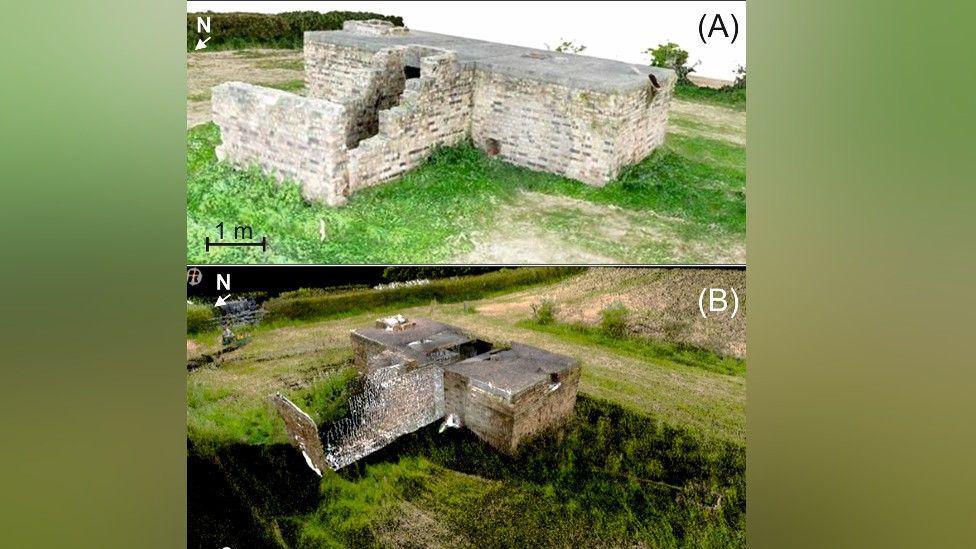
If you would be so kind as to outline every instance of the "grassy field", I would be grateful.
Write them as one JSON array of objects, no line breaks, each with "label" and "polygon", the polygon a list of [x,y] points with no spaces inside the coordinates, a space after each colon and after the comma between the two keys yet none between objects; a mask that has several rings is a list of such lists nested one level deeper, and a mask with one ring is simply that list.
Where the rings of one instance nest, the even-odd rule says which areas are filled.
[{"label": "grassy field", "polygon": [[[522,255],[530,262],[540,250],[571,249],[603,263],[737,262],[744,259],[745,209],[745,149],[722,141],[683,135],[669,136],[666,146],[601,189],[549,174],[526,170],[489,157],[468,144],[440,150],[426,164],[392,182],[356,193],[342,209],[304,202],[297,184],[279,184],[255,170],[241,171],[216,162],[213,148],[220,142],[216,126],[207,124],[188,131],[188,255],[189,263],[399,263],[452,262],[463,258],[485,241],[498,244],[520,235],[535,234],[535,247]],[[204,252],[202,242],[221,222],[252,225],[256,234],[268,234],[271,245],[268,253],[242,248],[223,248]],[[480,255],[484,262],[492,262],[491,253]],[[538,209],[525,206],[527,202],[545,206]]]},{"label": "grassy field", "polygon": [[[251,344],[221,357],[221,361],[187,373],[189,459],[191,464],[191,546],[222,544],[313,547],[394,545],[459,547],[490,546],[741,546],[744,542],[745,382],[743,361],[633,335],[616,341],[588,329],[564,334],[565,321],[541,329],[531,324],[532,312],[521,306],[553,295],[567,309],[591,310],[619,297],[663,311],[674,306],[655,297],[663,283],[684,294],[700,281],[676,277],[673,270],[595,269],[564,279],[464,303],[437,304],[401,309],[394,306],[342,317],[255,328]],[[286,443],[283,426],[268,404],[267,396],[279,390],[321,421],[341,416],[351,373],[348,332],[382,315],[399,312],[452,323],[495,342],[519,341],[579,358],[583,365],[580,401],[566,430],[543,435],[513,459],[501,456],[463,430],[438,434],[436,425],[409,435],[360,463],[319,480]],[[187,340],[188,359],[217,349],[212,333]]]},{"label": "grassy field", "polygon": [[731,357],[722,357],[703,349],[676,343],[655,341],[637,337],[615,337],[598,328],[575,324],[545,324],[532,320],[525,320],[517,323],[518,327],[530,329],[549,334],[582,347],[593,347],[604,348],[623,355],[646,359],[654,359],[658,365],[672,367],[680,371],[686,367],[699,368],[708,371],[730,375],[745,376],[745,361]]}]

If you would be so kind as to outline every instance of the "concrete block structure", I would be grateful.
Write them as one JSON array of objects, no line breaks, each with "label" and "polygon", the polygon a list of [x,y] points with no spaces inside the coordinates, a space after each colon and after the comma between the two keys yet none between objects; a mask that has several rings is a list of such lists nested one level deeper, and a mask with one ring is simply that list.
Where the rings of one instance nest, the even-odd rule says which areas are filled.
[{"label": "concrete block structure", "polygon": [[354,365],[362,375],[370,375],[393,362],[403,364],[405,371],[432,365],[444,365],[463,360],[489,350],[492,344],[477,339],[455,327],[424,318],[407,320],[402,317],[392,317],[377,321],[378,326],[353,330],[350,335],[354,353]]},{"label": "concrete block structure", "polygon": [[575,359],[521,344],[498,349],[456,327],[422,318],[407,320],[402,315],[379,320],[376,326],[351,331],[355,366],[360,374],[363,390],[350,399],[348,417],[316,429],[309,415],[279,394],[271,398],[284,421],[289,440],[300,450],[311,468],[320,474],[325,467],[339,469],[387,445],[400,436],[442,420],[444,427],[466,427],[500,452],[515,453],[523,442],[542,430],[560,424],[570,416],[575,405],[581,367]]},{"label": "concrete block structure", "polygon": [[412,30],[375,20],[346,22],[342,31],[305,32],[306,97],[234,81],[213,88],[213,119],[221,129],[222,143],[217,149],[218,158],[240,166],[257,165],[280,179],[299,182],[307,199],[340,206],[351,193],[395,177],[419,165],[436,147],[456,144],[470,137],[477,147],[517,165],[567,176],[600,187],[616,176],[624,166],[640,161],[663,142],[675,76],[672,70]]},{"label": "concrete block structure", "polygon": [[456,423],[469,429],[498,450],[508,453],[515,452],[520,443],[546,428],[558,424],[570,415],[575,404],[581,368],[574,359],[525,345],[513,344],[511,348],[495,350],[446,366],[444,370],[445,415],[457,417]]}]

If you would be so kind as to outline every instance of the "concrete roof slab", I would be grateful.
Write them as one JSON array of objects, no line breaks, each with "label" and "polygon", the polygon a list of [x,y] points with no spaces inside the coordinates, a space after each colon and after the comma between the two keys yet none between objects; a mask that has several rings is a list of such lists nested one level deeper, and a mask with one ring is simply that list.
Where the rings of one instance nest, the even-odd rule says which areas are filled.
[{"label": "concrete roof slab", "polygon": [[654,74],[660,84],[664,85],[674,77],[674,72],[666,69],[594,57],[529,48],[448,35],[411,30],[404,34],[382,35],[365,35],[345,30],[330,31],[311,31],[304,34],[305,43],[323,43],[344,46],[374,52],[393,46],[419,45],[455,51],[461,64],[468,67],[492,71],[505,75],[561,85],[574,89],[582,89],[608,93],[628,91],[648,86],[648,74]]}]

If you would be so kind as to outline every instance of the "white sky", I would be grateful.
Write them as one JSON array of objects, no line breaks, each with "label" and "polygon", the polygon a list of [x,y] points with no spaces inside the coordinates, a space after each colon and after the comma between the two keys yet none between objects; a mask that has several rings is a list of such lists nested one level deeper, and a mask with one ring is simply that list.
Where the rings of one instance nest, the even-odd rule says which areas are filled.
[{"label": "white sky", "polygon": [[[737,66],[746,64],[746,2],[439,2],[326,1],[316,2],[245,1],[225,2],[188,1],[188,12],[212,11],[217,12],[242,11],[268,13],[291,11],[365,11],[402,16],[407,26],[415,29],[544,49],[547,43],[554,47],[564,39],[587,46],[583,54],[635,63],[649,63],[649,57],[644,50],[672,40],[690,53],[689,62],[700,61],[695,71],[697,75],[732,80]],[[699,37],[699,21],[704,13],[710,14],[706,19],[706,32],[714,13],[721,13],[731,36],[733,23],[729,14],[734,14],[741,26],[734,46],[719,35],[704,45]],[[220,32],[215,21],[212,31],[215,36]]]}]

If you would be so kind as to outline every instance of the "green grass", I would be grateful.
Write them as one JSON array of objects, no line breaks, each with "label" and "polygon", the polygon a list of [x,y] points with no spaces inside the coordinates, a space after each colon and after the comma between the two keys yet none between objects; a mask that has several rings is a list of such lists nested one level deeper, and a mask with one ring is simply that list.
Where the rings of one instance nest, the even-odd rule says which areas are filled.
[{"label": "green grass", "polygon": [[212,91],[208,90],[208,91],[192,94],[187,96],[188,101],[195,102],[206,101],[212,99]]},{"label": "green grass", "polygon": [[431,303],[454,303],[469,300],[482,299],[526,289],[537,285],[554,283],[580,272],[578,268],[540,267],[532,268],[503,269],[483,274],[441,279],[436,279],[425,285],[407,286],[378,290],[364,289],[319,293],[303,293],[296,296],[281,297],[270,300],[265,304],[268,321],[328,319],[345,317],[369,311],[384,309],[401,309]]},{"label": "green grass", "polygon": [[[280,184],[256,169],[238,170],[215,161],[214,148],[219,142],[219,131],[213,123],[189,129],[187,159],[188,262],[196,263],[446,263],[472,249],[471,234],[492,228],[492,211],[514,199],[521,190],[580,199],[590,202],[680,218],[676,228],[684,238],[745,238],[745,149],[719,140],[669,135],[666,145],[601,189],[551,174],[527,170],[488,156],[467,143],[438,151],[427,163],[393,181],[355,193],[342,209],[304,202],[298,184]],[[269,252],[246,248],[223,248],[206,253],[201,244],[219,222],[252,225],[256,234],[269,235]],[[319,221],[325,224],[326,239],[320,240]],[[644,260],[654,260],[655,249],[649,249]]]},{"label": "green grass", "polygon": [[[267,301],[263,306],[267,314],[261,324],[249,328],[247,332],[252,335],[284,327],[294,327],[310,322],[349,317],[365,313],[402,309],[432,303],[454,303],[483,299],[520,291],[540,285],[551,284],[580,273],[582,269],[573,267],[522,267],[508,268],[477,275],[470,275],[432,280],[429,284],[376,290],[368,287],[358,288],[305,288],[284,293]],[[221,328],[215,317],[215,310],[209,303],[200,304],[187,305],[187,336],[201,345],[219,338]],[[465,313],[475,314],[474,307],[465,302]]]},{"label": "green grass", "polygon": [[[287,542],[298,547],[375,546],[395,540],[414,545],[467,543],[491,547],[535,546],[540,547],[596,546],[724,547],[745,545],[745,450],[741,446],[709,440],[601,400],[580,396],[572,417],[563,429],[545,432],[524,446],[516,457],[503,456],[463,429],[438,434],[436,425],[402,437],[389,447],[337,473],[326,471],[318,486],[318,495],[303,503],[304,510],[275,502],[276,497],[300,502],[306,489],[287,477],[279,457],[267,456],[268,464],[233,457],[239,450],[229,446],[211,458],[235,465],[224,469],[230,483],[244,489],[235,494],[245,506],[265,513],[261,521],[265,529],[277,523]],[[407,505],[430,520],[403,531],[397,524]],[[277,483],[289,489],[265,488],[261,482],[270,467],[276,467]],[[290,476],[309,479],[298,462]],[[711,509],[721,495],[722,505]]]},{"label": "green grass", "polygon": [[677,98],[729,107],[739,110],[746,110],[746,88],[733,88],[729,86],[721,88],[711,88],[697,85],[693,83],[689,83],[679,82],[675,87],[674,93]]},{"label": "green grass", "polygon": [[683,344],[655,341],[645,338],[630,336],[616,337],[608,334],[598,328],[576,324],[556,323],[540,323],[534,320],[522,320],[516,326],[549,334],[571,343],[582,345],[598,346],[615,353],[640,359],[675,368],[695,368],[717,373],[736,376],[746,376],[746,361],[732,357],[724,357],[707,350]]},{"label": "green grass", "polygon": [[216,326],[216,320],[214,308],[209,305],[193,303],[195,304],[188,304],[186,310],[186,334],[193,334],[209,332],[215,331]]},{"label": "green grass", "polygon": [[258,86],[267,87],[294,93],[304,90],[305,86],[305,83],[303,79],[295,79],[280,82],[260,83],[255,84]]},{"label": "green grass", "polygon": [[[276,82],[269,82],[259,83],[255,85],[296,93],[303,91],[305,88],[304,80],[300,79],[291,80]],[[210,100],[212,97],[212,90],[208,90],[203,92],[188,95],[187,98],[189,102],[197,102]]]},{"label": "green grass", "polygon": [[237,400],[228,389],[216,388],[211,385],[188,380],[187,387],[187,420],[188,438],[200,453],[213,453],[220,447],[236,443],[255,445],[263,445],[284,441],[283,433],[284,425],[268,404],[245,399]]},{"label": "green grass", "polygon": [[[286,442],[283,423],[267,399],[273,391],[243,391],[230,388],[231,383],[247,384],[249,378],[235,378],[223,385],[221,377],[214,379],[201,376],[190,376],[187,381],[187,418],[188,440],[202,453],[211,453],[220,447],[233,444],[264,445]],[[349,386],[356,373],[349,365],[349,358],[344,355],[338,362],[318,366],[322,377],[305,388],[281,392],[311,415],[318,422],[334,420],[345,415]],[[229,375],[236,376],[251,370],[270,367],[259,363],[245,363],[232,366],[237,371]],[[261,378],[259,373],[250,379]]]},{"label": "green grass", "polygon": [[258,61],[253,65],[257,68],[266,69],[281,69],[303,71],[304,69],[304,59],[269,59],[267,60]]},{"label": "green grass", "polygon": [[[262,59],[274,57],[278,57],[283,53],[280,51],[262,51],[255,49],[242,49],[234,48],[233,53],[235,56],[246,59]],[[293,51],[300,52],[300,48],[296,49]]]}]

